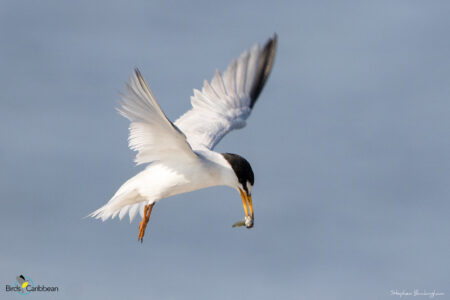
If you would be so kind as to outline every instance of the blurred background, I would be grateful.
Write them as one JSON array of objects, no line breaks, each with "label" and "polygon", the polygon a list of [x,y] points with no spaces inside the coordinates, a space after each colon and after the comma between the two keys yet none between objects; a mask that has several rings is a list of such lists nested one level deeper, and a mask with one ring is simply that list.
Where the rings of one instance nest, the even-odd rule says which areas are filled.
[{"label": "blurred background", "polygon": [[[13,299],[18,294],[5,292],[5,284],[14,285],[16,275],[30,276],[36,285],[59,286],[59,293],[33,293],[35,299],[396,299],[391,291],[435,290],[446,294],[440,300],[450,296],[450,200],[450,58],[450,3],[446,1],[274,1],[270,3],[259,1],[75,1],[37,1],[5,0],[0,3],[0,279],[2,299]],[[238,153],[247,158],[254,168],[256,180],[253,192],[256,220],[253,230],[230,228],[234,222],[243,218],[240,196],[233,189],[217,187],[169,198],[155,205],[143,245],[137,242],[139,221],[101,221],[82,218],[108,201],[122,183],[143,168],[133,166],[134,153],[127,148],[128,121],[115,112],[120,93],[135,67],[139,67],[168,117],[174,120],[189,108],[193,88],[200,88],[204,79],[210,79],[216,68],[224,70],[230,61],[257,42],[263,43],[276,31],[280,39],[274,69],[245,129],[233,132],[218,145],[217,151]]]}]

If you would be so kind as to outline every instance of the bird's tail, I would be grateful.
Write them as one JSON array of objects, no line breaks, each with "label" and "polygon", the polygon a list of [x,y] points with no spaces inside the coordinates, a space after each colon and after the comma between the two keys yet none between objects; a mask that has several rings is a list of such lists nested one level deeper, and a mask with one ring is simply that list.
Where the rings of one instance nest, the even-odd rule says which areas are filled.
[{"label": "bird's tail", "polygon": [[123,184],[116,193],[106,204],[90,214],[86,217],[93,217],[97,219],[101,219],[104,221],[111,217],[113,219],[118,215],[121,220],[126,214],[128,212],[130,219],[130,223],[134,218],[139,211],[142,217],[143,215],[144,207],[148,201],[140,195],[136,186],[136,175]]}]

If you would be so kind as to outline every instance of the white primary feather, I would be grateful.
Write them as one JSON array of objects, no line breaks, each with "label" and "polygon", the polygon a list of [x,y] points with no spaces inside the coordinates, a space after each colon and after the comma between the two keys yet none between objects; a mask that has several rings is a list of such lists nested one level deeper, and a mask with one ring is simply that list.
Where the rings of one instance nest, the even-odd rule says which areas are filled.
[{"label": "white primary feather", "polygon": [[222,75],[217,70],[210,83],[205,80],[201,91],[195,89],[194,94],[191,98],[192,109],[187,112],[178,119],[175,124],[186,136],[188,142],[193,149],[213,149],[228,132],[245,127],[246,121],[250,114],[253,106],[269,74],[271,69],[276,48],[276,34],[266,45],[262,50],[257,44],[249,51],[245,51],[239,58],[233,61]]},{"label": "white primary feather", "polygon": [[167,118],[161,109],[139,71],[136,69],[127,87],[127,93],[122,95],[121,107],[117,109],[122,115],[131,121],[129,139],[129,147],[133,150],[138,151],[135,161],[138,165],[155,161],[168,160],[183,160],[195,158],[195,155],[186,140],[184,134],[177,129]]}]

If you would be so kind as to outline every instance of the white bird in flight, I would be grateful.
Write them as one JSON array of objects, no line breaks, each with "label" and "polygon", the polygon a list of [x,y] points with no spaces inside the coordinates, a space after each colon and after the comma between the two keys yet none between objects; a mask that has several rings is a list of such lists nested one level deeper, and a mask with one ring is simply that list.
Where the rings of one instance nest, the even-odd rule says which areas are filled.
[{"label": "white bird in flight", "polygon": [[138,240],[142,241],[153,207],[160,199],[213,186],[228,186],[240,192],[246,218],[232,226],[253,227],[254,215],[251,193],[254,182],[254,175],[251,167],[247,160],[236,154],[214,152],[214,148],[227,133],[235,129],[243,128],[271,72],[277,46],[276,34],[261,48],[257,44],[232,62],[223,74],[217,70],[210,83],[205,80],[201,91],[194,89],[194,94],[191,98],[192,108],[173,123],[165,115],[138,69],[136,69],[127,87],[126,93],[122,95],[122,101],[118,111],[131,122],[129,129],[129,147],[138,152],[134,161],[138,164],[149,164],[145,169],[124,183],[105,205],[93,212],[89,216],[104,220],[118,216],[121,220],[128,212],[131,222],[139,211],[143,219],[140,223]]}]

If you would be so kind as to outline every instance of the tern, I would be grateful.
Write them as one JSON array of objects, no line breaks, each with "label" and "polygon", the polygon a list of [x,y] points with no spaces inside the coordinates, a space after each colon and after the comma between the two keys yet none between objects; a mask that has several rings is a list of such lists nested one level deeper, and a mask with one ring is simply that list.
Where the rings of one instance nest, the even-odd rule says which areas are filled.
[{"label": "tern", "polygon": [[251,193],[254,183],[254,174],[250,164],[246,159],[236,154],[216,152],[212,150],[228,132],[245,127],[248,118],[271,72],[277,47],[277,35],[275,34],[261,47],[257,44],[243,53],[231,63],[223,74],[217,71],[210,82],[205,80],[201,91],[194,88],[194,94],[191,98],[192,108],[173,123],[165,115],[138,69],[137,68],[126,86],[126,93],[122,94],[122,100],[118,109],[119,113],[130,121],[129,134],[129,148],[137,152],[135,160],[137,165],[148,164],[145,169],[124,183],[106,204],[89,215],[104,221],[117,216],[121,219],[128,213],[131,222],[139,211],[142,218],[139,228],[138,240],[142,242],[153,207],[159,200],[172,196],[214,186],[227,186],[237,190],[242,199],[245,215],[245,219],[232,225],[252,228],[254,223],[254,212]]}]

